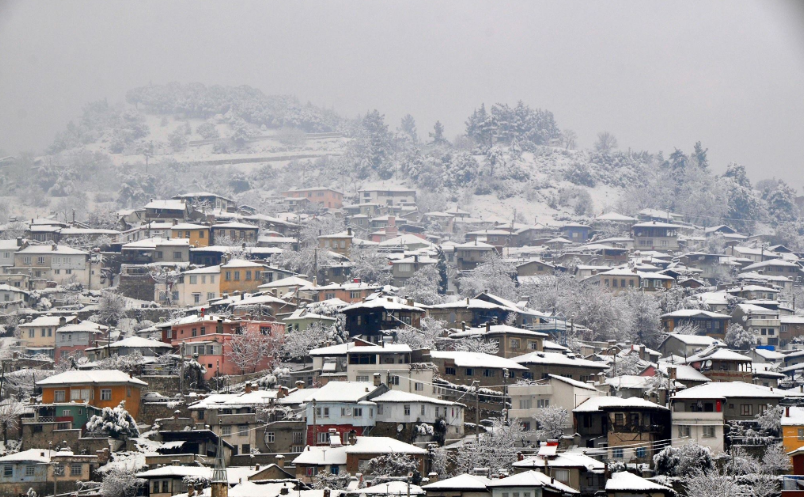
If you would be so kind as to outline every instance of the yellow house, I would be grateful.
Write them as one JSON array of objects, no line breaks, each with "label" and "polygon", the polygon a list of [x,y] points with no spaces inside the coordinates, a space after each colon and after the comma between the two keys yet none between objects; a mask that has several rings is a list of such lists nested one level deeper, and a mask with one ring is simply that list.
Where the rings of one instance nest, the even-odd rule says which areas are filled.
[{"label": "yellow house", "polygon": [[58,316],[46,315],[37,318],[29,322],[18,325],[20,343],[26,354],[33,355],[43,354],[53,358],[56,338],[56,330],[60,327],[70,324],[76,323],[80,320],[75,316]]},{"label": "yellow house", "polygon": [[781,420],[783,440],[783,444],[785,452],[789,453],[797,449],[804,447],[804,407],[797,407],[791,406],[786,408]]},{"label": "yellow house", "polygon": [[190,246],[197,247],[205,247],[209,246],[210,240],[210,227],[191,223],[180,223],[172,226],[170,230],[172,239],[188,239]]},{"label": "yellow house", "polygon": [[220,295],[226,293],[231,295],[234,291],[252,293],[258,291],[258,287],[262,284],[262,273],[265,269],[265,265],[241,259],[233,259],[220,267]]}]

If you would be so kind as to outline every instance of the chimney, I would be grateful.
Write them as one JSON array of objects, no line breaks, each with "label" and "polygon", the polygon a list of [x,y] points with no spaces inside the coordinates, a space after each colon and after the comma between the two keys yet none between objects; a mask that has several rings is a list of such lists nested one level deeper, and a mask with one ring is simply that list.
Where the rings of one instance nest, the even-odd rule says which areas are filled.
[{"label": "chimney", "polygon": [[414,301],[412,298],[408,298],[406,301],[407,305],[411,307],[414,307],[415,302]]},{"label": "chimney", "polygon": [[223,320],[219,318],[216,323],[216,333],[221,334],[223,334]]},{"label": "chimney", "polygon": [[348,227],[347,230],[347,234],[348,236],[352,236],[352,231],[351,227]]},{"label": "chimney", "polygon": [[173,413],[173,418],[174,420],[178,420],[180,412],[179,410],[175,410]]},{"label": "chimney", "polygon": [[640,344],[639,347],[639,356],[640,360],[646,360],[646,349],[645,345]]},{"label": "chimney", "polygon": [[791,407],[787,406],[785,408],[785,417],[790,417],[790,408]]},{"label": "chimney", "polygon": [[260,469],[260,465],[261,464],[257,463],[255,465],[255,471],[259,471]]},{"label": "chimney", "polygon": [[428,484],[436,483],[438,480],[438,474],[434,472],[430,472],[428,475]]},{"label": "chimney", "polygon": [[461,327],[462,331],[466,332],[466,325],[465,321],[461,321]]},{"label": "chimney", "polygon": [[289,495],[289,488],[285,485],[283,485],[280,490],[280,495]]},{"label": "chimney", "polygon": [[490,332],[491,321],[487,321],[485,324],[485,326],[486,332]]},{"label": "chimney", "polygon": [[278,453],[275,457],[277,467],[284,468],[284,461],[285,457],[283,455],[279,454]]},{"label": "chimney", "polygon": [[395,225],[395,217],[393,216],[389,216],[388,219],[387,226],[392,227],[396,226]]},{"label": "chimney", "polygon": [[60,316],[59,319],[59,327],[62,327],[66,325],[66,317],[62,316]]},{"label": "chimney", "polygon": [[381,384],[381,377],[382,379],[381,373],[374,373],[373,376],[373,382],[374,386],[379,387]]},{"label": "chimney", "polygon": [[23,245],[23,241],[22,237],[17,237],[16,240],[16,244],[19,248],[20,247]]},{"label": "chimney", "polygon": [[298,380],[294,383],[297,389],[304,389],[305,387],[305,382],[301,380]]},{"label": "chimney", "polygon": [[245,393],[248,394],[252,392],[252,389],[251,382],[246,382],[245,387]]}]

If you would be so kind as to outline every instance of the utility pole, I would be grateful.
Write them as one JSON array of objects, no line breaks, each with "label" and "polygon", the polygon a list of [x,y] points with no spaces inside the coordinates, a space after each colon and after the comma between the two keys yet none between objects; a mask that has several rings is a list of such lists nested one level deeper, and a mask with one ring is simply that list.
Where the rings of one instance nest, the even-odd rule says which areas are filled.
[{"label": "utility pole", "polygon": [[185,342],[182,342],[180,346],[180,374],[179,378],[180,388],[180,392],[183,396],[184,392],[184,359],[186,351],[185,348]]},{"label": "utility pole", "polygon": [[503,410],[504,418],[504,425],[508,427],[508,420],[507,397],[507,383],[508,369],[503,367],[503,381],[504,391],[502,401]]},{"label": "utility pole", "polygon": [[475,422],[476,441],[479,445],[479,385],[476,386],[474,385],[478,383],[478,379],[473,381],[473,386],[475,386],[475,419],[476,423]]},{"label": "utility pole", "polygon": [[314,436],[312,445],[315,446],[317,445],[317,432],[316,405],[316,401],[314,398],[312,402],[313,408],[313,434]]}]

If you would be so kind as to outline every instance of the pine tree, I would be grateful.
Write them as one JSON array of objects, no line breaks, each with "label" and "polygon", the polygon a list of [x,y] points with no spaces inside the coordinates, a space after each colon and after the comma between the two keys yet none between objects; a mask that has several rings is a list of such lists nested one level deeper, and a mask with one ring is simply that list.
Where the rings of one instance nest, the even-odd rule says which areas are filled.
[{"label": "pine tree", "polygon": [[417,143],[418,141],[418,136],[415,119],[409,113],[402,118],[400,128],[403,133],[409,137],[412,142]]},{"label": "pine tree", "polygon": [[438,295],[446,295],[448,287],[448,271],[446,261],[446,257],[441,247],[438,247],[437,252],[437,268],[439,277],[438,282]]},{"label": "pine tree", "polygon": [[709,165],[707,155],[708,149],[704,149],[700,141],[697,141],[694,146],[694,150],[691,157],[698,167],[706,171]]},{"label": "pine tree", "polygon": [[447,141],[444,137],[444,126],[438,120],[434,126],[434,131],[428,134],[432,140],[431,144],[439,145],[444,143]]}]

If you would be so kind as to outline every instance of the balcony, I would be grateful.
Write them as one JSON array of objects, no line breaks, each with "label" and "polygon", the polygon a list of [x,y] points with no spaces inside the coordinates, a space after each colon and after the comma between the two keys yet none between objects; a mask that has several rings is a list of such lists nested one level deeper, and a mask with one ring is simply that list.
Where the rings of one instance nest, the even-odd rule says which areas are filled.
[{"label": "balcony", "polygon": [[23,424],[35,424],[52,423],[56,422],[53,416],[41,416],[37,415],[33,417],[25,417],[21,418]]}]

